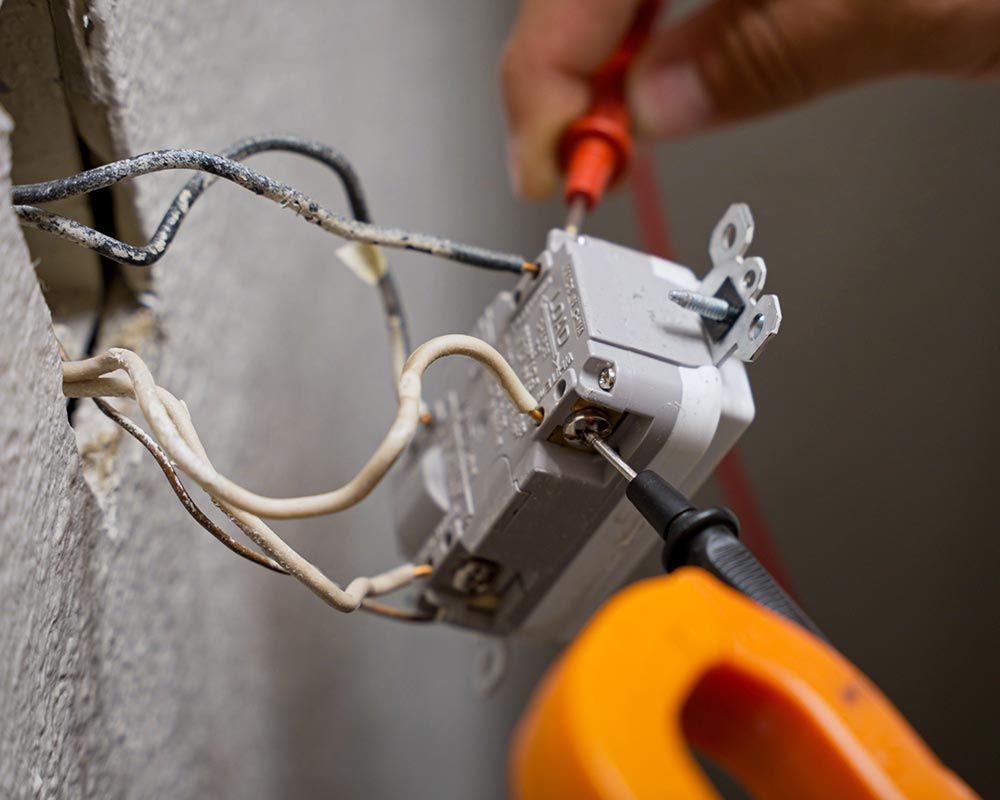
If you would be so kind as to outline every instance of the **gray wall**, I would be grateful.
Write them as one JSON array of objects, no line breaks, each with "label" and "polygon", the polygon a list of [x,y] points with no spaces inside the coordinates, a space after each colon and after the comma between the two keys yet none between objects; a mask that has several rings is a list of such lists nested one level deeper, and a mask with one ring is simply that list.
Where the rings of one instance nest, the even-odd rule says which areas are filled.
[{"label": "gray wall", "polygon": [[[999,705],[991,685],[997,552],[987,503],[996,428],[995,254],[1000,246],[993,187],[1000,185],[1000,91],[920,83],[870,89],[752,127],[661,149],[659,165],[681,254],[698,269],[714,218],[735,198],[753,204],[761,231],[754,250],[767,258],[787,315],[784,330],[753,374],[760,415],[745,444],[755,481],[804,603],[847,655],[881,685],[944,759],[987,795],[1000,789],[988,742]],[[549,653],[543,648],[518,648],[509,680],[495,698],[481,699],[469,684],[478,641],[461,631],[410,629],[363,616],[338,616],[296,585],[236,560],[186,519],[152,461],[81,404],[75,431],[86,457],[79,460],[63,413],[45,307],[9,211],[0,211],[2,372],[5,390],[0,501],[6,555],[0,569],[0,668],[0,793],[23,796],[271,796],[502,797],[506,736]],[[264,3],[95,1],[85,21],[56,1],[4,0],[0,30],[18,15],[41,51],[56,52],[66,102],[74,131],[99,160],[169,145],[220,149],[248,132],[290,132],[327,140],[350,154],[365,177],[377,219],[525,252],[537,250],[558,209],[518,205],[507,195],[493,62],[514,9],[495,3]],[[379,438],[393,409],[377,302],[332,256],[333,241],[272,206],[228,186],[215,186],[197,208],[158,271],[155,319],[115,293],[106,311],[101,341],[141,347],[161,382],[187,400],[216,463],[242,481],[273,494],[312,491],[342,483]],[[392,255],[416,340],[465,328],[504,280],[416,256]],[[358,508],[331,519],[283,524],[278,530],[336,577],[374,570],[394,560],[386,487]],[[181,175],[147,177],[114,197],[117,227],[135,240],[157,220]],[[0,96],[12,116],[15,179],[37,179],[38,160],[20,164],[47,113],[30,110],[21,90]],[[329,176],[290,159],[261,157],[257,166],[335,204],[341,195]],[[619,199],[596,219],[594,231],[627,242],[634,237],[628,204]],[[71,136],[53,144],[64,164],[81,157]]]}]

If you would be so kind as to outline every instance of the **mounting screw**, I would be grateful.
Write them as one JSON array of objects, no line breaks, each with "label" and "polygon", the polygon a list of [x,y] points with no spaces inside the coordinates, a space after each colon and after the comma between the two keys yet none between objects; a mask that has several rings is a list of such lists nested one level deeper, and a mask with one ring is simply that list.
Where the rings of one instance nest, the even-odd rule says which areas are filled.
[{"label": "mounting screw", "polygon": [[607,365],[601,372],[599,376],[598,383],[599,387],[605,391],[611,391],[615,384],[617,377],[616,369],[614,365]]},{"label": "mounting screw", "polygon": [[734,320],[739,316],[740,308],[732,305],[724,299],[702,295],[694,292],[678,290],[670,290],[669,299],[681,307],[694,312],[706,319],[721,322],[728,322]]}]

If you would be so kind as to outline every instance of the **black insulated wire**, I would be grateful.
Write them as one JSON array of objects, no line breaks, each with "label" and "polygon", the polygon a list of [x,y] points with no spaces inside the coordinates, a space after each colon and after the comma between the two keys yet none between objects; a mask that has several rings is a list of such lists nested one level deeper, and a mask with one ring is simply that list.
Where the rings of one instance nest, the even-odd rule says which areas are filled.
[{"label": "black insulated wire", "polygon": [[[325,165],[336,174],[345,192],[351,213],[355,220],[369,223],[373,221],[361,179],[348,158],[341,152],[323,143],[292,136],[267,135],[243,138],[222,152],[223,157],[238,161],[266,152],[285,152],[304,157]],[[211,174],[201,173],[192,177],[175,197],[151,238],[151,242],[162,242],[161,256],[172,242],[194,203],[217,178]],[[408,326],[393,275],[388,268],[379,279],[378,287],[387,324],[391,332],[398,330],[404,351],[408,354],[411,350]],[[95,197],[103,192],[93,192],[90,197]]]},{"label": "black insulated wire", "polygon": [[[365,220],[351,220],[327,210],[302,192],[250,169],[232,158],[196,150],[179,149],[155,151],[115,162],[64,178],[12,187],[11,196],[15,211],[23,222],[91,249],[118,262],[147,267],[163,256],[193,200],[186,186],[171,205],[152,239],[142,247],[128,244],[70,219],[34,206],[108,187],[127,179],[155,172],[178,169],[197,170],[227,180],[290,209],[307,221],[342,238],[387,247],[415,251],[482,268],[519,274],[525,271],[526,260],[519,256],[490,250],[432,235],[379,226]],[[197,197],[208,184],[206,180],[192,197]]]},{"label": "black insulated wire", "polygon": [[[344,190],[353,219],[371,224],[373,220],[361,179],[349,159],[341,152],[323,143],[292,136],[267,135],[244,138],[223,151],[222,155],[237,161],[265,152],[286,152],[314,160],[330,168],[338,177]],[[406,316],[399,298],[399,290],[388,266],[377,283],[387,324],[391,332],[398,329],[404,351],[408,355],[412,348]],[[207,174],[198,174],[191,178],[174,200],[161,221],[153,238],[162,231],[168,233],[171,241],[185,215],[193,203],[216,178]],[[177,221],[170,223],[179,214]]]}]

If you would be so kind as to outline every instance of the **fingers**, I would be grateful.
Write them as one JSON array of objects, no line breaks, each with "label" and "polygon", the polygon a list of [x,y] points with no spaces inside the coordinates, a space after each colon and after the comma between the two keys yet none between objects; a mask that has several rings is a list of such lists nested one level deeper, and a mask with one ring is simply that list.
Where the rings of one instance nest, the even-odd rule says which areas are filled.
[{"label": "fingers", "polygon": [[501,83],[509,129],[508,159],[511,181],[516,192],[531,198],[542,198],[552,193],[559,183],[559,169],[556,156],[559,137],[570,122],[588,109],[590,94],[590,78],[615,50],[631,23],[641,0],[523,0],[519,17],[505,47],[501,62]]},{"label": "fingers", "polygon": [[[1000,75],[1000,0],[714,0],[693,15],[656,34],[638,58],[629,80],[629,104],[637,132],[653,138],[670,138],[781,109],[858,82],[904,72],[934,72],[976,77]],[[641,0],[523,0],[521,13],[505,49],[500,71],[509,128],[509,166],[514,190],[533,199],[546,196],[558,186],[557,144],[567,125],[589,107],[591,77],[617,47],[635,15]]]},{"label": "fingers", "polygon": [[865,0],[716,0],[711,5],[660,34],[648,45],[630,77],[629,96],[633,121],[640,133],[657,139],[683,136],[714,126],[784,108],[860,81],[908,71],[931,71],[974,75],[1000,73],[1000,4],[992,0],[897,0],[893,2],[869,2]]}]

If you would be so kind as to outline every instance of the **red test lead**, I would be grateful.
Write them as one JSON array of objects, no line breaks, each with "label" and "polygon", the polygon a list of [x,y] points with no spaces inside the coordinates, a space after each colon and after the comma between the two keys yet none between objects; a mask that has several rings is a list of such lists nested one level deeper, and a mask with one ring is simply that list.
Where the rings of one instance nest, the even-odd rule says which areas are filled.
[{"label": "red test lead", "polygon": [[560,154],[566,177],[564,197],[571,210],[569,227],[578,228],[584,214],[594,208],[608,188],[627,168],[633,149],[630,123],[625,98],[625,80],[629,65],[646,41],[662,5],[661,0],[645,0],[638,9],[635,19],[620,46],[595,75],[593,81],[593,101],[586,115],[573,122],[564,134],[560,146]]}]

